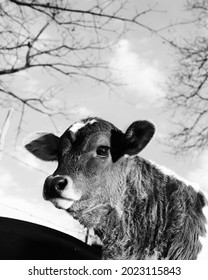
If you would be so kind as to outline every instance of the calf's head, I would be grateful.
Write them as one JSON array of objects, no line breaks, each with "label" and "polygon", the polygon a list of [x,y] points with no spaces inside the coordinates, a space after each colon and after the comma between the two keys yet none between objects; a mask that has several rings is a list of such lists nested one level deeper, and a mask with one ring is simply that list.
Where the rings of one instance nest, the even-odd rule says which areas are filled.
[{"label": "calf's head", "polygon": [[153,125],[147,121],[137,121],[131,124],[125,134],[110,123],[99,118],[87,118],[78,123],[75,123],[66,130],[61,137],[56,136],[53,134],[42,134],[34,140],[25,146],[27,150],[40,159],[47,161],[58,161],[58,166],[54,173],[45,180],[43,195],[46,200],[50,200],[56,207],[70,211],[79,212],[90,207],[95,207],[99,204],[105,203],[113,193],[113,189],[118,171],[119,160],[125,155],[136,155],[146,146],[152,137],[155,130]]}]

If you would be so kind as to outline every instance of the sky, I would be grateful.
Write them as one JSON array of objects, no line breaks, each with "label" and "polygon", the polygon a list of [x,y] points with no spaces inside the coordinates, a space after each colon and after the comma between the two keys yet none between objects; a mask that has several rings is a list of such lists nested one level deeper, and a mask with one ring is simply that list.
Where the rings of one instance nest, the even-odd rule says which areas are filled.
[{"label": "sky", "polygon": [[[208,178],[208,149],[198,155],[174,156],[164,143],[164,141],[171,130],[171,118],[165,105],[164,98],[166,94],[165,88],[169,73],[174,65],[174,57],[171,49],[158,38],[141,28],[133,29],[119,40],[108,55],[109,65],[120,70],[111,72],[113,77],[121,79],[126,85],[115,88],[110,92],[104,86],[96,87],[88,80],[78,83],[71,83],[64,77],[60,77],[58,82],[64,85],[63,95],[65,104],[70,110],[70,121],[61,120],[57,123],[60,131],[64,132],[70,124],[90,115],[103,118],[111,122],[124,132],[133,121],[144,119],[150,121],[156,126],[156,133],[153,139],[140,155],[172,170],[185,179],[196,182],[208,192],[207,182]],[[31,155],[22,147],[26,135],[38,131],[55,132],[54,127],[43,115],[38,115],[30,111],[24,123],[24,131],[21,135],[16,149],[13,148],[14,136],[17,128],[19,113],[14,111],[6,138],[5,150],[15,157],[4,153],[0,161],[0,211],[1,215],[35,222],[61,230],[84,240],[84,229],[65,212],[57,209],[51,204],[43,200],[42,195],[43,184],[46,177],[54,172],[57,163],[42,162]],[[154,13],[144,18],[144,22],[157,28],[166,26],[182,17],[186,17],[183,6],[185,1],[177,0],[163,0],[155,1],[141,1],[141,7],[148,4],[158,3],[157,9],[161,12]],[[21,73],[12,81],[15,87],[26,92],[30,87],[35,91],[48,84],[53,84],[58,81],[52,76],[45,78],[41,73],[32,71]],[[0,115],[0,128],[6,115],[9,108],[1,108]],[[181,27],[177,32],[185,35],[186,27]],[[52,100],[55,107],[58,101]],[[129,1],[133,5],[135,1]]]}]

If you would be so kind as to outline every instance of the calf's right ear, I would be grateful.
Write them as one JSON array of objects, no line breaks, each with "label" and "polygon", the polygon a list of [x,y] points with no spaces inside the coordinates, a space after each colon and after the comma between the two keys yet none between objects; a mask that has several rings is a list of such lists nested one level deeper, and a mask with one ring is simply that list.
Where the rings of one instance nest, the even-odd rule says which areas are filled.
[{"label": "calf's right ear", "polygon": [[[38,158],[45,161],[53,161],[58,159],[58,151],[59,141],[59,137],[58,137],[51,133],[36,133],[36,134],[32,136],[33,140],[26,144],[25,143],[25,148],[31,153]],[[29,139],[25,141],[26,142],[28,142]],[[31,135],[29,138],[31,139]]]}]

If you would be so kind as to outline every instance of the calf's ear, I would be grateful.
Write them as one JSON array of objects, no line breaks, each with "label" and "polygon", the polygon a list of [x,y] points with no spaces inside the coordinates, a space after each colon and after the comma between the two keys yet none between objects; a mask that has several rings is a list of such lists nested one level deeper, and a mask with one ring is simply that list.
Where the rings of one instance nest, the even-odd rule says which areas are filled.
[{"label": "calf's ear", "polygon": [[149,142],[154,134],[155,130],[155,128],[153,124],[147,121],[136,121],[131,124],[127,130],[125,134],[124,154],[133,155],[138,154]]},{"label": "calf's ear", "polygon": [[[30,140],[30,141],[29,143],[25,144],[25,148],[31,153],[38,158],[45,161],[53,161],[58,159],[58,153],[59,137],[58,137],[51,133],[37,133],[34,135],[33,133],[33,136],[29,136]],[[24,142],[28,142],[29,140],[25,139],[27,140]],[[35,139],[31,141],[31,139],[31,138]]]}]

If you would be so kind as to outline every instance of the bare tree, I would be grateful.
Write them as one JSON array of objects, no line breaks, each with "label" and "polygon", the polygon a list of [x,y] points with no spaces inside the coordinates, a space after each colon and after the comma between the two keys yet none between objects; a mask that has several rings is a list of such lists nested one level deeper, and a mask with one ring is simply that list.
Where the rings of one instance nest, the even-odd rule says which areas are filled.
[{"label": "bare tree", "polygon": [[[60,106],[51,104],[51,100],[56,98],[61,88],[58,88],[58,76],[65,75],[71,80],[83,78],[89,78],[100,84],[100,83],[109,86],[115,85],[118,81],[113,80],[109,67],[107,59],[104,59],[105,55],[110,48],[128,28],[129,24],[133,24],[152,32],[156,33],[156,31],[139,21],[145,14],[154,11],[154,7],[148,7],[146,10],[139,12],[127,1],[110,1],[104,0],[86,1],[51,0],[2,0],[0,6],[0,105],[4,107],[12,105],[21,112],[18,131],[20,131],[24,115],[26,109],[34,110],[39,113],[44,114],[55,124],[54,117],[61,114],[66,116],[62,103]],[[28,78],[27,74],[38,70],[44,75],[53,75],[55,83],[42,89],[18,89],[17,83],[13,83],[14,78]],[[124,12],[128,9],[128,13]]]},{"label": "bare tree", "polygon": [[175,123],[176,127],[175,132],[170,135],[171,144],[174,148],[174,152],[178,153],[207,148],[208,144],[208,37],[207,33],[208,23],[208,1],[204,0],[192,0],[187,2],[187,9],[195,20],[196,25],[194,27],[195,29],[189,37],[183,39],[177,48],[177,65],[169,82],[169,93],[167,97],[169,106],[167,110],[173,110],[176,121]]}]

